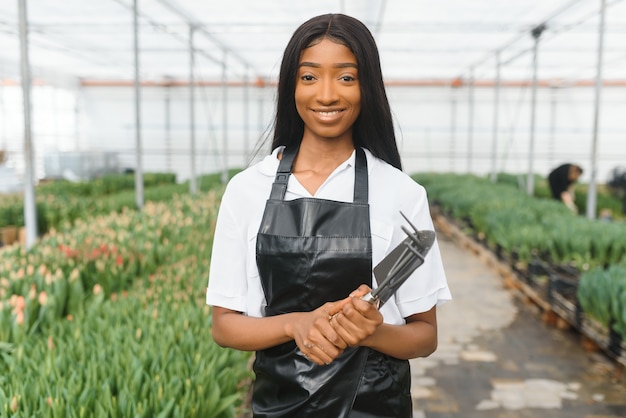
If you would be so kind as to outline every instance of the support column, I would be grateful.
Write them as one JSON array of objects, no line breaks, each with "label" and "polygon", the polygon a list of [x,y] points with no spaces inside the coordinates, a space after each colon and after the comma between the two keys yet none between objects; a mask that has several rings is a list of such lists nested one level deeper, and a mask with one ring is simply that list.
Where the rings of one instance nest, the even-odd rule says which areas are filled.
[{"label": "support column", "polygon": [[141,97],[139,51],[138,16],[138,0],[133,0],[133,23],[134,45],[134,71],[135,113],[135,140],[136,156],[135,179],[135,195],[137,208],[141,210],[144,204],[144,185],[143,178],[142,155],[141,124]]},{"label": "support column", "polygon": [[474,69],[472,66],[470,69],[470,74],[468,86],[468,136],[467,159],[467,172],[469,175],[472,171],[473,155],[473,147],[474,113]]},{"label": "support column", "polygon": [[250,87],[249,76],[249,66],[246,66],[245,73],[244,82],[243,103],[244,107],[243,112],[244,138],[243,152],[244,160],[247,162],[250,151],[249,147],[250,137],[250,127],[249,118],[250,98],[249,91]]},{"label": "support column", "polygon": [[501,83],[501,74],[500,51],[497,51],[495,56],[496,66],[496,77],[494,89],[493,129],[492,134],[492,151],[491,182],[495,183],[497,180],[497,158],[498,144],[499,122],[500,91]]},{"label": "support column", "polygon": [[535,131],[537,83],[537,70],[538,66],[537,59],[538,49],[540,37],[546,27],[543,23],[532,30],[531,34],[534,40],[533,57],[533,72],[531,96],[531,112],[530,133],[527,180],[527,194],[531,196],[534,195],[534,153]]},{"label": "support column", "polygon": [[189,104],[190,112],[190,163],[190,194],[194,194],[198,191],[196,167],[196,150],[195,127],[195,62],[194,39],[194,35],[195,29],[193,25],[189,25],[189,57],[190,61],[189,76],[189,94],[190,100]]},{"label": "support column", "polygon": [[31,71],[29,59],[28,29],[27,5],[26,0],[18,0],[19,16],[19,24],[21,64],[21,81],[23,96],[24,130],[24,152],[25,164],[24,187],[24,215],[26,231],[26,247],[31,248],[35,243],[38,235],[37,226],[36,201],[34,185],[36,180],[34,164],[34,150],[32,144],[31,94]]},{"label": "support column", "polygon": [[597,210],[597,153],[600,107],[601,103],[603,59],[604,45],[605,19],[606,0],[600,0],[600,19],[598,40],[597,66],[595,88],[594,111],[593,136],[591,154],[591,171],[590,169],[591,176],[588,189],[586,209],[586,215],[588,219],[595,219]]},{"label": "support column", "polygon": [[223,169],[221,179],[224,184],[229,180],[228,169],[228,100],[229,102],[227,79],[227,63],[228,53],[224,49],[222,65],[222,78],[221,82],[222,88],[222,113],[223,155],[223,161],[222,159]]}]

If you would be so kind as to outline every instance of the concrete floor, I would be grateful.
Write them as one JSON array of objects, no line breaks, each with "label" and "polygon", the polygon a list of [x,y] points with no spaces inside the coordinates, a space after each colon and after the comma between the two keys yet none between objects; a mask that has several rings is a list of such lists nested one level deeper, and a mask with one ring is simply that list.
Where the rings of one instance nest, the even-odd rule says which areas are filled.
[{"label": "concrete floor", "polygon": [[600,352],[589,352],[584,349],[580,336],[575,330],[559,329],[544,322],[537,306],[524,300],[518,292],[504,287],[504,281],[495,269],[484,264],[479,257],[439,233],[438,237],[449,283],[454,300],[438,308],[439,346],[438,351],[428,358],[412,360],[414,411],[415,418],[626,418],[626,380],[615,363]]}]

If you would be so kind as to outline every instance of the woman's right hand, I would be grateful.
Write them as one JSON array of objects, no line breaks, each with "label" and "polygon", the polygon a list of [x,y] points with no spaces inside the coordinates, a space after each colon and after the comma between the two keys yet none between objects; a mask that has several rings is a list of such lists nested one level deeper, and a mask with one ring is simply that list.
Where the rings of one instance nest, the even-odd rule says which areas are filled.
[{"label": "woman's right hand", "polygon": [[313,362],[319,365],[329,364],[342,354],[347,345],[330,323],[331,313],[341,309],[340,307],[346,300],[335,302],[330,302],[311,312],[299,313],[295,316],[295,320],[290,322],[289,331],[303,355]]}]

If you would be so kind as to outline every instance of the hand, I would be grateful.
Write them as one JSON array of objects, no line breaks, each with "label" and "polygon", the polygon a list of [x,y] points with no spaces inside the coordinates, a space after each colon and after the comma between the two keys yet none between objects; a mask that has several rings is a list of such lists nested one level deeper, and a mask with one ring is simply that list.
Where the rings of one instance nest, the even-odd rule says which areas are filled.
[{"label": "hand", "polygon": [[342,301],[336,303],[329,322],[342,340],[346,342],[348,346],[355,346],[360,345],[367,338],[372,335],[383,322],[383,318],[376,306],[360,298],[371,290],[367,285],[361,285],[358,289],[353,292],[350,297]]},{"label": "hand", "polygon": [[339,309],[337,306],[344,301],[330,302],[313,311],[297,314],[296,319],[290,325],[291,334],[302,353],[311,361],[319,365],[329,364],[342,354],[345,349],[348,345],[331,325],[329,320],[331,316],[329,312]]},{"label": "hand", "polygon": [[578,209],[576,205],[572,202],[568,203],[566,203],[567,207],[569,208],[572,213],[577,215],[578,213]]}]

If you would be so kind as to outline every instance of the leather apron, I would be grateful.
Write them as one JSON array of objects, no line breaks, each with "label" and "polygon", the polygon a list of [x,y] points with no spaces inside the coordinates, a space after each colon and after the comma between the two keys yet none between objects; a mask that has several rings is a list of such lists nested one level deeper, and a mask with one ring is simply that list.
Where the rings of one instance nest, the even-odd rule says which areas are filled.
[{"label": "leather apron", "polygon": [[[290,201],[284,201],[288,181],[298,148],[284,150],[257,237],[256,254],[259,273],[267,304],[264,315],[270,316],[293,312],[309,312],[327,302],[342,299],[364,282],[371,286],[372,268],[372,248],[369,216],[367,162],[364,150],[356,148],[354,202],[349,203],[313,198],[303,198]],[[265,350],[257,351],[253,369],[256,375],[252,399],[254,418],[296,417],[301,418],[318,417],[341,418],[391,417],[402,418],[411,416],[410,373],[408,361],[396,359],[364,347],[350,347],[329,365],[319,366],[305,358],[293,340]]]}]

